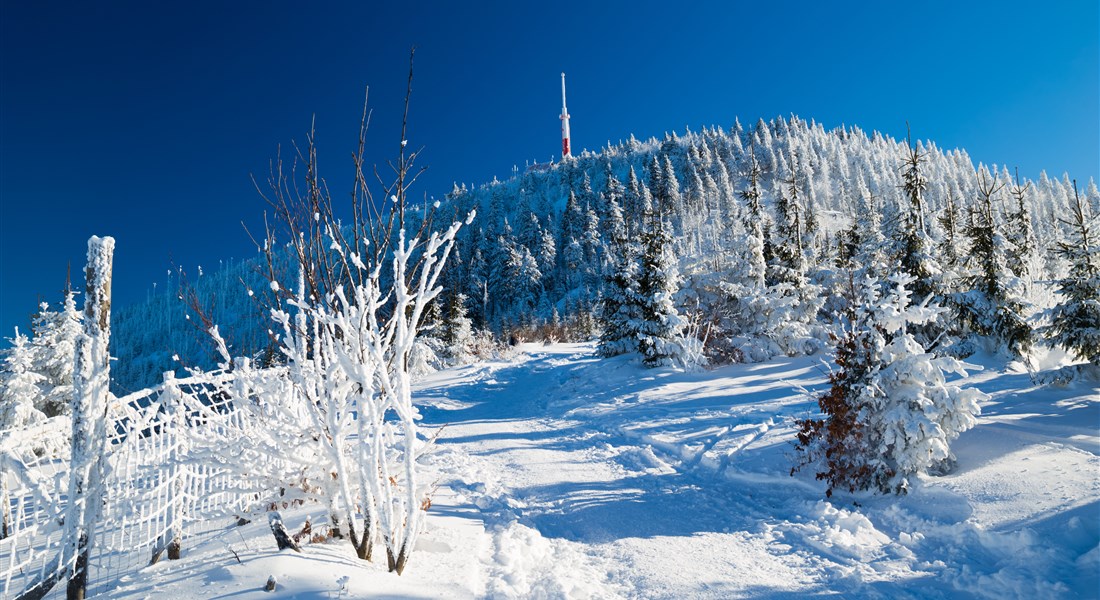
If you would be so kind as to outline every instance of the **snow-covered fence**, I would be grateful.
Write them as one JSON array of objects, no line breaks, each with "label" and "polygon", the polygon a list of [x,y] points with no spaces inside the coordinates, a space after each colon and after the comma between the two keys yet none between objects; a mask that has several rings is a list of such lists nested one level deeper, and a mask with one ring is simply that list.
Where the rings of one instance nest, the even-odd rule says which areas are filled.
[{"label": "snow-covered fence", "polygon": [[[234,383],[232,373],[205,374],[177,379],[168,372],[162,384],[109,402],[102,484],[102,508],[90,547],[87,590],[89,596],[109,590],[123,576],[167,555],[173,559],[188,539],[213,532],[202,528],[221,520],[226,528],[235,520],[230,517],[265,508],[280,491],[243,476],[240,469],[229,469],[224,451],[217,457],[194,445],[195,439],[223,439],[253,428],[255,421],[240,410],[241,403],[224,392]],[[67,417],[56,417],[31,429],[0,432],[0,483],[10,516],[6,533],[0,541],[0,598],[17,598],[37,581],[58,581],[66,576],[74,559],[63,559],[63,526],[68,504],[71,423]],[[61,595],[64,587],[58,583],[49,595]],[[270,469],[254,464],[256,476]]]},{"label": "snow-covered fence", "polygon": [[4,535],[0,542],[0,597],[8,598],[28,587],[31,582],[48,578],[61,568],[58,556],[61,540],[62,517],[65,507],[64,500],[68,482],[69,438],[72,432],[69,417],[56,417],[30,428],[14,431],[0,431],[0,488],[7,520]]}]

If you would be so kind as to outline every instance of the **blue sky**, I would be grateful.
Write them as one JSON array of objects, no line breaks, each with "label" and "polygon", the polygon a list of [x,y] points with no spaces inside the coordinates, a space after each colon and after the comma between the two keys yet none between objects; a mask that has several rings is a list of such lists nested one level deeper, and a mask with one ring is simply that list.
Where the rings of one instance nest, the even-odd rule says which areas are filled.
[{"label": "blue sky", "polygon": [[315,114],[323,171],[337,191],[346,190],[364,86],[369,85],[373,119],[368,151],[381,164],[396,149],[409,46],[418,46],[409,138],[429,168],[416,194],[443,195],[455,180],[479,184],[532,160],[546,161],[559,150],[559,72],[567,72],[574,149],[595,148],[634,134],[641,138],[676,130],[795,114],[831,127],[848,124],[901,137],[908,119],[916,135],[948,148],[965,147],[974,160],[1019,167],[1022,176],[1068,172],[1082,183],[1100,174],[1100,15],[1095,0],[1044,3],[1010,2],[594,2],[398,2],[386,9],[373,3],[203,2],[182,4],[19,2],[0,3],[0,336],[25,325],[39,298],[58,301],[69,262],[79,273],[89,235],[116,236],[115,304],[138,301],[173,266],[214,268],[220,258],[248,256],[252,249],[240,222],[259,223],[264,208],[248,176],[263,176],[278,144],[303,139]]}]

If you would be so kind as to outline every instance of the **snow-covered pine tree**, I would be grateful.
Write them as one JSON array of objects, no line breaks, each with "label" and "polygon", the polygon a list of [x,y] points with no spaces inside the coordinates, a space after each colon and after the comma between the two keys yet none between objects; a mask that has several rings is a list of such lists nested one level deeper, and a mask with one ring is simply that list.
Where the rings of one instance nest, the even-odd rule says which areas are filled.
[{"label": "snow-covered pine tree", "polygon": [[638,177],[633,164],[629,168],[625,194],[622,203],[622,208],[625,214],[630,217],[627,221],[627,227],[628,233],[632,235],[637,233],[641,225],[641,219],[637,218],[642,214],[642,185]]},{"label": "snow-covered pine tree", "polygon": [[653,155],[649,168],[649,175],[648,186],[652,194],[655,205],[655,209],[667,219],[671,217],[680,218],[683,214],[683,201],[679,181],[675,173],[675,169],[667,153],[659,159],[657,155]]},{"label": "snow-covered pine tree", "polygon": [[615,175],[611,162],[609,160],[605,165],[605,186],[602,195],[602,199],[599,205],[601,211],[598,215],[602,222],[609,218],[610,201],[618,203],[621,212],[626,192],[626,188]]},{"label": "snow-covered pine tree", "polygon": [[3,378],[0,382],[0,431],[11,429],[22,429],[46,420],[47,416],[36,407],[43,395],[42,386],[45,382],[46,378],[35,371],[33,363],[34,355],[30,342],[27,337],[19,332],[16,327],[14,337],[8,339],[12,346],[7,350],[3,363],[2,374]]},{"label": "snow-covered pine tree", "polygon": [[856,272],[860,277],[870,275],[876,277],[885,273],[885,256],[884,252],[885,240],[882,229],[882,217],[878,203],[867,187],[865,180],[861,173],[857,178],[856,190],[859,195],[856,204],[857,209],[849,228],[838,234],[840,246],[836,263],[839,267]]},{"label": "snow-covered pine tree", "polygon": [[600,318],[601,332],[597,353],[606,357],[632,352],[638,349],[638,325],[640,321],[642,304],[638,289],[639,253],[638,246],[628,238],[622,212],[616,200],[612,199],[608,203],[608,228],[611,239],[611,252],[613,267],[605,281]]},{"label": "snow-covered pine tree", "polygon": [[950,443],[973,425],[980,410],[978,402],[988,397],[980,391],[946,384],[944,372],[952,372],[965,376],[967,365],[949,357],[937,357],[926,351],[908,330],[910,324],[926,324],[944,309],[924,303],[913,306],[908,286],[913,282],[913,276],[902,273],[891,277],[892,288],[881,298],[878,282],[870,278],[861,283],[847,330],[838,343],[835,360],[839,369],[830,374],[831,388],[818,399],[823,418],[798,420],[797,450],[801,456],[792,473],[811,463],[823,468],[815,477],[828,483],[827,497],[838,487],[853,491],[872,489],[885,493],[904,493],[910,488],[910,478],[915,474],[950,470],[953,460]]},{"label": "snow-covered pine tree", "polygon": [[803,243],[804,239],[803,212],[799,199],[798,156],[792,153],[789,161],[790,177],[782,182],[787,185],[775,200],[775,229],[773,237],[773,256],[769,266],[768,281],[772,284],[786,283],[796,288],[804,286],[806,267]]},{"label": "snow-covered pine tree", "polygon": [[1098,187],[1095,181],[1090,178],[1086,191],[1086,205],[1089,206],[1093,215],[1100,214],[1100,187]]},{"label": "snow-covered pine tree", "polygon": [[756,159],[755,150],[755,143],[750,148],[750,158],[749,169],[747,173],[749,180],[749,185],[738,194],[744,203],[746,214],[746,225],[750,226],[754,223],[759,224],[763,233],[762,241],[765,249],[764,254],[766,261],[770,256],[771,252],[767,249],[770,245],[767,216],[762,204],[762,197],[759,180],[762,173],[760,166]]},{"label": "snow-covered pine tree", "polygon": [[466,293],[472,300],[471,320],[478,329],[487,329],[489,322],[489,269],[485,253],[484,245],[488,238],[480,235],[477,239],[479,243],[475,245],[467,270]]},{"label": "snow-covered pine tree", "polygon": [[472,350],[474,346],[474,338],[471,319],[467,316],[466,296],[459,292],[451,292],[446,294],[446,301],[442,321],[439,328],[438,337],[442,345],[444,358],[452,365],[464,364],[470,359]]},{"label": "snow-covered pine tree", "polygon": [[[642,248],[641,265],[638,281],[638,292],[641,302],[640,318],[637,323],[638,345],[644,364],[651,367],[671,365],[676,362],[686,362],[687,349],[683,337],[683,329],[687,322],[679,315],[672,298],[678,290],[679,282],[675,263],[671,255],[671,241],[670,226],[663,217],[661,211],[657,210],[647,218],[648,226],[642,234]],[[657,199],[657,206],[667,206],[670,200],[664,197]]]},{"label": "snow-covered pine tree", "polygon": [[513,306],[512,299],[514,291],[511,287],[514,283],[512,264],[512,257],[517,253],[515,238],[507,218],[505,218],[499,234],[488,244],[488,250],[485,254],[488,267],[488,288],[497,292],[488,294],[488,313],[491,323],[496,327],[509,308]]},{"label": "snow-covered pine tree", "polygon": [[1074,200],[1071,206],[1070,219],[1062,221],[1071,229],[1069,239],[1058,244],[1057,250],[1070,264],[1069,274],[1056,283],[1062,301],[1051,311],[1051,324],[1042,331],[1045,337],[1055,344],[1096,365],[1100,365],[1100,237],[1095,228],[1096,214],[1089,214],[1089,205],[1080,198],[1074,181]]},{"label": "snow-covered pine tree", "polygon": [[962,254],[961,250],[962,236],[959,208],[953,193],[949,191],[945,200],[945,205],[938,219],[939,224],[943,232],[943,236],[937,247],[939,251],[944,271],[944,276],[941,280],[941,287],[946,291],[952,291],[954,287],[958,269],[962,261]]},{"label": "snow-covered pine tree", "polygon": [[976,333],[994,337],[1015,355],[1022,355],[1028,351],[1032,343],[1032,331],[1025,318],[1025,302],[1022,296],[1022,282],[1008,271],[1006,253],[1007,243],[998,229],[992,199],[1004,186],[991,178],[987,179],[983,168],[979,177],[979,200],[972,207],[964,233],[971,243],[966,262],[968,272],[962,282],[966,291],[951,294],[951,302],[961,322]]},{"label": "snow-covered pine tree", "polygon": [[509,292],[508,300],[513,308],[520,311],[518,316],[526,318],[530,316],[536,306],[541,295],[541,289],[542,275],[538,268],[535,258],[525,246],[513,244],[509,246],[505,267],[505,276],[507,280],[501,288]]},{"label": "snow-covered pine tree", "polygon": [[48,417],[71,413],[73,397],[73,374],[76,340],[82,334],[81,315],[75,304],[75,291],[69,290],[60,311],[49,311],[47,305],[43,303],[40,311],[32,323],[34,333],[32,341],[33,369],[44,377],[43,386],[43,394],[36,407]]},{"label": "snow-covered pine tree", "polygon": [[1006,239],[1008,243],[1006,250],[1007,266],[1016,277],[1025,278],[1029,276],[1030,267],[1035,257],[1036,242],[1030,214],[1026,201],[1031,186],[1030,182],[1021,185],[1017,168],[1015,175],[1015,181],[1009,192],[1015,202],[1006,216],[1005,225]]},{"label": "snow-covered pine tree", "polygon": [[596,210],[589,206],[585,211],[585,227],[581,242],[584,253],[584,269],[587,284],[594,287],[598,285],[604,272],[605,255],[600,230],[600,222]]},{"label": "snow-covered pine tree", "polygon": [[931,244],[925,224],[926,202],[924,196],[927,189],[927,181],[921,169],[927,155],[912,144],[911,137],[907,137],[906,155],[903,161],[903,189],[909,205],[905,208],[897,233],[895,259],[902,270],[913,277],[912,292],[919,298],[938,295],[936,280],[940,273],[940,268],[929,252]]}]

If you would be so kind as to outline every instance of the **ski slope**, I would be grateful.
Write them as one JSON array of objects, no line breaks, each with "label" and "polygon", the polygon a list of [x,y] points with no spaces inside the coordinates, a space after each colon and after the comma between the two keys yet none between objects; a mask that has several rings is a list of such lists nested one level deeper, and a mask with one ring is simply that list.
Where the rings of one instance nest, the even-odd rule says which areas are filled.
[{"label": "ski slope", "polygon": [[[423,533],[404,577],[385,573],[384,558],[364,566],[346,543],[306,544],[301,554],[277,551],[262,515],[248,525],[212,524],[222,531],[185,550],[180,562],[164,561],[127,578],[109,597],[282,598],[790,598],[831,594],[860,598],[1096,598],[1100,593],[1100,398],[1095,380],[1043,386],[992,357],[970,358],[987,366],[968,381],[991,395],[975,428],[963,434],[954,447],[960,466],[950,476],[922,478],[907,497],[836,494],[829,502],[809,469],[790,477],[794,420],[817,412],[812,395],[827,384],[821,357],[786,358],[695,373],[642,369],[635,358],[595,359],[591,344],[524,345],[515,359],[477,364],[432,374],[418,385],[417,396],[425,428],[444,427],[435,451],[421,460],[438,485]],[[295,529],[311,514],[315,523],[325,520],[323,506],[284,509],[285,522]],[[279,582],[275,593],[261,590],[270,575]]]}]

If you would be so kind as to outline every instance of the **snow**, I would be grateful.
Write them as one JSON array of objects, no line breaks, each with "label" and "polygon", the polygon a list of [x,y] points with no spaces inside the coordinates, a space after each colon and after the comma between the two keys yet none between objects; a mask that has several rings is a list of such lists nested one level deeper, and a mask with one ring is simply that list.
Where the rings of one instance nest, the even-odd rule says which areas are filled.
[{"label": "snow", "polygon": [[[433,452],[422,458],[423,480],[438,483],[405,575],[387,574],[384,560],[358,561],[347,541],[303,544],[301,554],[277,550],[263,514],[245,526],[211,522],[211,534],[185,539],[182,560],[161,562],[131,574],[105,597],[282,598],[756,598],[837,594],[843,597],[1095,598],[1100,585],[1100,396],[1094,381],[1036,387],[1027,374],[1005,369],[1003,359],[979,355],[969,359],[985,369],[953,384],[974,386],[989,395],[975,426],[954,441],[958,470],[942,477],[917,475],[907,496],[836,493],[826,501],[823,484],[805,470],[791,478],[794,421],[817,410],[811,394],[824,389],[826,369],[818,357],[782,358],[694,373],[642,368],[637,354],[599,360],[591,344],[523,345],[515,359],[484,362],[437,372],[416,384],[414,392],[426,431],[447,425]],[[315,525],[327,518],[326,506],[310,504],[280,510],[292,534],[310,517]],[[271,576],[279,583],[275,593],[262,591]]]}]

